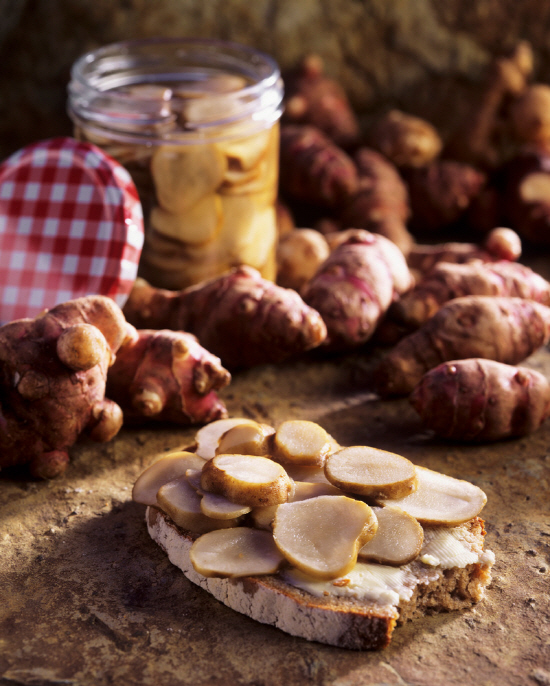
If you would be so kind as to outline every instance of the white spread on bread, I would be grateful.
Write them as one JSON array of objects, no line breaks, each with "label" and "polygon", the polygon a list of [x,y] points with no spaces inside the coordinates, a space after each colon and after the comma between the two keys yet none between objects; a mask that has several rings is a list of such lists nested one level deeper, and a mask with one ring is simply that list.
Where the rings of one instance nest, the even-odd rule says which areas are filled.
[{"label": "white spread on bread", "polygon": [[437,566],[443,569],[449,569],[455,567],[464,567],[470,564],[485,564],[494,562],[494,553],[483,551],[476,539],[469,531],[461,527],[448,528],[444,527],[425,527],[424,532],[424,543],[419,557],[420,561],[431,566]]},{"label": "white spread on bread", "polygon": [[463,568],[471,564],[490,566],[494,561],[494,554],[489,551],[483,551],[476,538],[466,527],[458,527],[425,527],[424,532],[424,543],[418,559],[408,564],[396,567],[374,563],[358,563],[344,578],[348,581],[344,584],[341,580],[321,581],[292,568],[280,572],[283,579],[289,584],[318,597],[325,596],[349,597],[385,605],[396,605],[411,598],[417,583],[428,583],[438,577],[440,569]]}]

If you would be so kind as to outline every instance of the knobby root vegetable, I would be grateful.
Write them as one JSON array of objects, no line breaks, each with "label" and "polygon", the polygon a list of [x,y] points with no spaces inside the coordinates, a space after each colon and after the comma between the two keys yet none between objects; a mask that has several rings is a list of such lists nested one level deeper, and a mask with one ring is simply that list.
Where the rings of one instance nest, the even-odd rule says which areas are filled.
[{"label": "knobby root vegetable", "polygon": [[537,83],[528,86],[510,105],[509,118],[513,137],[520,144],[550,151],[550,85]]},{"label": "knobby root vegetable", "polygon": [[525,435],[537,430],[550,413],[550,385],[547,379],[537,371],[512,366],[490,360],[477,358],[446,362],[428,372],[416,387],[410,397],[411,403],[420,416],[425,426],[440,437],[457,440],[472,441],[494,441],[510,437]]},{"label": "knobby root vegetable", "polygon": [[521,255],[522,246],[520,236],[511,229],[504,227],[497,227],[490,231],[483,244],[455,242],[429,245],[415,244],[407,256],[407,261],[417,280],[431,271],[435,265],[443,262],[454,263],[464,263],[474,260],[481,260],[485,262],[491,262],[501,260],[516,261]]},{"label": "knobby root vegetable", "polygon": [[105,398],[106,374],[127,334],[127,325],[121,310],[111,299],[100,296],[88,296],[63,303],[35,318],[17,320],[0,327],[0,467],[28,464],[33,475],[42,478],[52,478],[63,472],[69,461],[69,449],[84,432],[93,440],[109,441],[122,426],[122,411],[116,403]]},{"label": "knobby root vegetable", "polygon": [[477,197],[486,182],[486,174],[472,166],[452,160],[436,160],[426,166],[404,170],[403,175],[408,187],[411,212],[411,217],[408,227],[416,237],[433,235],[449,230],[464,218],[473,199]]},{"label": "knobby root vegetable", "polygon": [[396,243],[405,255],[409,252],[413,243],[413,239],[406,226],[410,213],[409,201],[407,188],[395,165],[375,150],[364,147],[357,150],[353,158],[358,171],[358,184],[357,191],[341,209],[339,223],[344,228],[360,228],[382,235]]},{"label": "knobby root vegetable", "polygon": [[280,186],[282,193],[292,200],[305,201],[326,208],[339,208],[356,192],[358,183],[357,171],[354,163],[347,153],[333,142],[318,129],[312,126],[298,125],[286,125],[281,128],[280,153]]},{"label": "knobby root vegetable", "polygon": [[421,118],[396,110],[390,110],[376,123],[370,132],[369,137],[370,145],[380,152],[400,168],[425,166],[437,158],[442,148],[442,141],[440,135],[432,124]]},{"label": "knobby root vegetable", "polygon": [[530,268],[516,262],[504,261],[488,263],[477,260],[463,264],[441,263],[437,265],[411,290],[403,295],[391,308],[391,317],[411,330],[417,328],[427,321],[445,303],[455,298],[469,295],[502,296],[519,297],[550,305],[550,283]]},{"label": "knobby root vegetable", "polygon": [[228,384],[231,378],[229,372],[222,367],[219,359],[203,348],[192,334],[165,330],[134,330],[134,335],[130,336],[119,349],[116,360],[108,374],[106,394],[122,407],[125,420],[148,419],[173,422],[179,424],[207,423],[227,416],[226,409],[216,392]]},{"label": "knobby root vegetable", "polygon": [[347,231],[347,240],[336,247],[304,290],[304,300],[321,314],[327,327],[326,346],[334,350],[350,349],[366,342],[373,334],[380,319],[397,295],[406,291],[412,286],[412,280],[404,257],[398,247],[383,236],[362,230]]},{"label": "knobby root vegetable", "polygon": [[325,74],[322,59],[317,55],[307,55],[297,67],[284,73],[285,91],[285,105],[282,119],[284,123],[303,124],[315,126],[339,146],[347,148],[356,144],[360,133],[358,120],[350,104],[346,93],[339,83]]},{"label": "knobby root vegetable", "polygon": [[[127,319],[138,328],[150,328],[149,321],[153,320],[157,326],[152,328],[166,328],[195,334],[202,346],[221,359],[223,366],[233,369],[280,361],[302,353],[320,345],[326,337],[326,327],[319,313],[304,303],[298,292],[283,288],[261,277],[258,271],[250,267],[240,266],[219,277],[178,292],[155,289],[142,280],[136,283],[124,309]],[[156,308],[167,315],[161,324]]]},{"label": "knobby root vegetable", "polygon": [[489,66],[481,96],[474,99],[471,109],[446,147],[445,152],[446,157],[486,168],[494,168],[502,162],[507,115],[507,110],[511,102],[524,91],[532,74],[533,68],[533,56],[531,46],[526,42],[519,42],[510,55],[496,58]]},{"label": "knobby root vegetable", "polygon": [[419,329],[405,337],[382,359],[375,370],[374,381],[378,393],[383,397],[409,394],[427,371],[446,361],[478,357],[510,364],[518,364],[550,340],[550,307],[528,300],[510,297],[476,296],[467,296],[452,300],[445,305]]}]

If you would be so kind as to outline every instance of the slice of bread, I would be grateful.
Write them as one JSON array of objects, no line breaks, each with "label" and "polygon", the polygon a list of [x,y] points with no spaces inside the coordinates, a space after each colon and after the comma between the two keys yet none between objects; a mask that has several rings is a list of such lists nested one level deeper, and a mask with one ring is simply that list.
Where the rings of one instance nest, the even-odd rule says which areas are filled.
[{"label": "slice of bread", "polygon": [[485,533],[482,520],[478,517],[453,528],[434,527],[426,529],[424,546],[418,559],[399,568],[392,568],[382,565],[359,565],[342,579],[326,582],[316,582],[289,568],[273,575],[238,578],[207,578],[196,572],[190,560],[189,551],[197,536],[176,526],[165,513],[148,506],[146,518],[149,535],[168,555],[171,562],[182,570],[186,577],[229,607],[260,622],[274,626],[292,635],[344,648],[363,650],[380,649],[388,645],[395,626],[425,614],[467,608],[481,599],[490,580],[494,554],[484,551],[483,541]]}]

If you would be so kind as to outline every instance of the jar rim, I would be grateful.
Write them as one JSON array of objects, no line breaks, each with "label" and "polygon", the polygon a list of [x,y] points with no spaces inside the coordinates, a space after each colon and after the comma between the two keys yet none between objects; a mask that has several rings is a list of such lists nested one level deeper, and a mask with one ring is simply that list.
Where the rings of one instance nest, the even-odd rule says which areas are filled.
[{"label": "jar rim", "polygon": [[[213,103],[220,102],[220,115],[194,124],[192,133],[208,137],[213,130],[252,118],[259,125],[271,126],[280,116],[282,110],[283,88],[280,71],[276,61],[266,53],[249,46],[215,39],[158,37],[125,41],[108,44],[84,53],[73,63],[68,91],[69,95],[68,112],[75,123],[89,122],[100,129],[114,130],[133,139],[172,138],[162,128],[169,129],[170,109],[162,99],[144,98],[117,90],[117,86],[150,83],[171,82],[203,69],[247,77],[245,85],[228,93],[202,95]],[[222,107],[223,100],[231,102],[232,108]]]}]

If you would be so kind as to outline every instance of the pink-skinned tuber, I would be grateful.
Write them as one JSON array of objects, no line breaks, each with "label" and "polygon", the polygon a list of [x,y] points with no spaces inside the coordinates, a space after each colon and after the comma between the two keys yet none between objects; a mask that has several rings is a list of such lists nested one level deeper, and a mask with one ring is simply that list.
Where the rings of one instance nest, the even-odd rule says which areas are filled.
[{"label": "pink-skinned tuber", "polygon": [[470,165],[452,160],[442,160],[438,159],[425,166],[412,168],[403,171],[403,177],[407,184],[410,202],[411,218],[408,225],[409,229],[417,238],[421,236],[437,236],[455,226],[464,219],[472,202],[480,193],[486,182],[486,174]]},{"label": "pink-skinned tuber", "polygon": [[325,74],[323,60],[317,55],[307,55],[297,67],[284,73],[285,95],[283,123],[304,124],[314,126],[319,129],[339,146],[347,148],[356,144],[359,138],[360,131],[357,117],[350,104],[346,93],[339,83]]},{"label": "pink-skinned tuber", "polygon": [[397,295],[404,292],[412,286],[412,279],[403,254],[393,242],[380,235],[357,229],[342,232],[343,241],[338,244],[305,288],[303,294],[304,300],[322,315],[327,328],[327,336],[324,346],[333,350],[345,350],[359,346],[371,338],[381,318]]},{"label": "pink-skinned tuber", "polygon": [[136,330],[129,326],[133,330],[119,349],[116,360],[109,371],[107,381],[107,395],[122,407],[125,420],[147,419],[172,422],[182,425],[210,422],[227,416],[227,411],[216,392],[227,385],[231,378],[229,372],[222,367],[220,360],[202,347],[193,335],[184,332],[165,330]]},{"label": "pink-skinned tuber", "polygon": [[374,384],[379,395],[386,397],[410,394],[425,373],[446,361],[478,357],[490,359],[508,364],[518,364],[550,340],[550,307],[528,300],[510,297],[477,296],[473,295],[454,299],[439,309],[433,317],[417,330],[401,339],[380,362],[374,371]]},{"label": "pink-skinned tuber", "polygon": [[475,358],[446,362],[427,372],[413,391],[410,397],[411,404],[419,414],[424,426],[442,438],[465,441],[494,441],[528,434],[538,429],[550,413],[550,384],[542,374],[531,369],[517,367],[486,359]]},{"label": "pink-skinned tuber", "polygon": [[521,263],[507,261],[485,262],[475,260],[463,264],[439,263],[410,290],[401,297],[391,308],[392,318],[409,329],[416,329],[434,315],[443,304],[455,298],[470,295],[501,296],[519,297],[550,305],[550,283],[540,275]]},{"label": "pink-skinned tuber", "polygon": [[111,299],[100,296],[88,296],[60,304],[34,319],[17,320],[0,327],[0,467],[28,464],[32,475],[41,478],[53,478],[64,471],[69,461],[69,449],[83,433],[97,441],[108,441],[120,430],[123,418],[121,409],[114,401],[104,398],[107,372],[128,333],[127,325],[121,310]]},{"label": "pink-skinned tuber", "polygon": [[483,244],[456,242],[426,245],[422,244],[414,244],[407,256],[407,263],[418,281],[433,269],[435,265],[446,262],[460,264],[475,260],[490,262],[501,260],[515,261],[521,256],[522,248],[521,240],[518,234],[510,228],[504,227],[498,227],[491,230],[487,235]]},{"label": "pink-skinned tuber", "polygon": [[127,319],[138,328],[165,328],[194,334],[204,348],[221,359],[223,365],[231,369],[251,367],[259,364],[279,362],[318,347],[326,338],[326,327],[319,313],[305,303],[297,292],[279,286],[261,277],[258,271],[250,267],[241,266],[213,279],[180,291],[170,291],[154,288],[141,279],[137,280],[124,309]]},{"label": "pink-skinned tuber", "polygon": [[527,87],[533,72],[533,53],[531,45],[525,41],[520,41],[509,54],[497,57],[489,65],[479,97],[473,98],[471,106],[458,129],[447,144],[444,152],[446,157],[488,169],[498,167],[505,156],[509,111],[515,100],[521,97]]},{"label": "pink-skinned tuber", "polygon": [[406,226],[410,216],[409,198],[407,188],[396,167],[380,153],[367,147],[361,147],[354,153],[353,160],[356,165],[358,177],[357,190],[342,207],[339,217],[339,223],[343,229],[351,228],[364,229],[384,236],[396,244],[406,256],[415,241]]},{"label": "pink-skinned tuber", "polygon": [[351,157],[320,130],[313,126],[289,124],[281,127],[280,150],[280,189],[290,200],[307,202],[327,209],[339,209],[355,192],[358,184],[357,169]]}]

